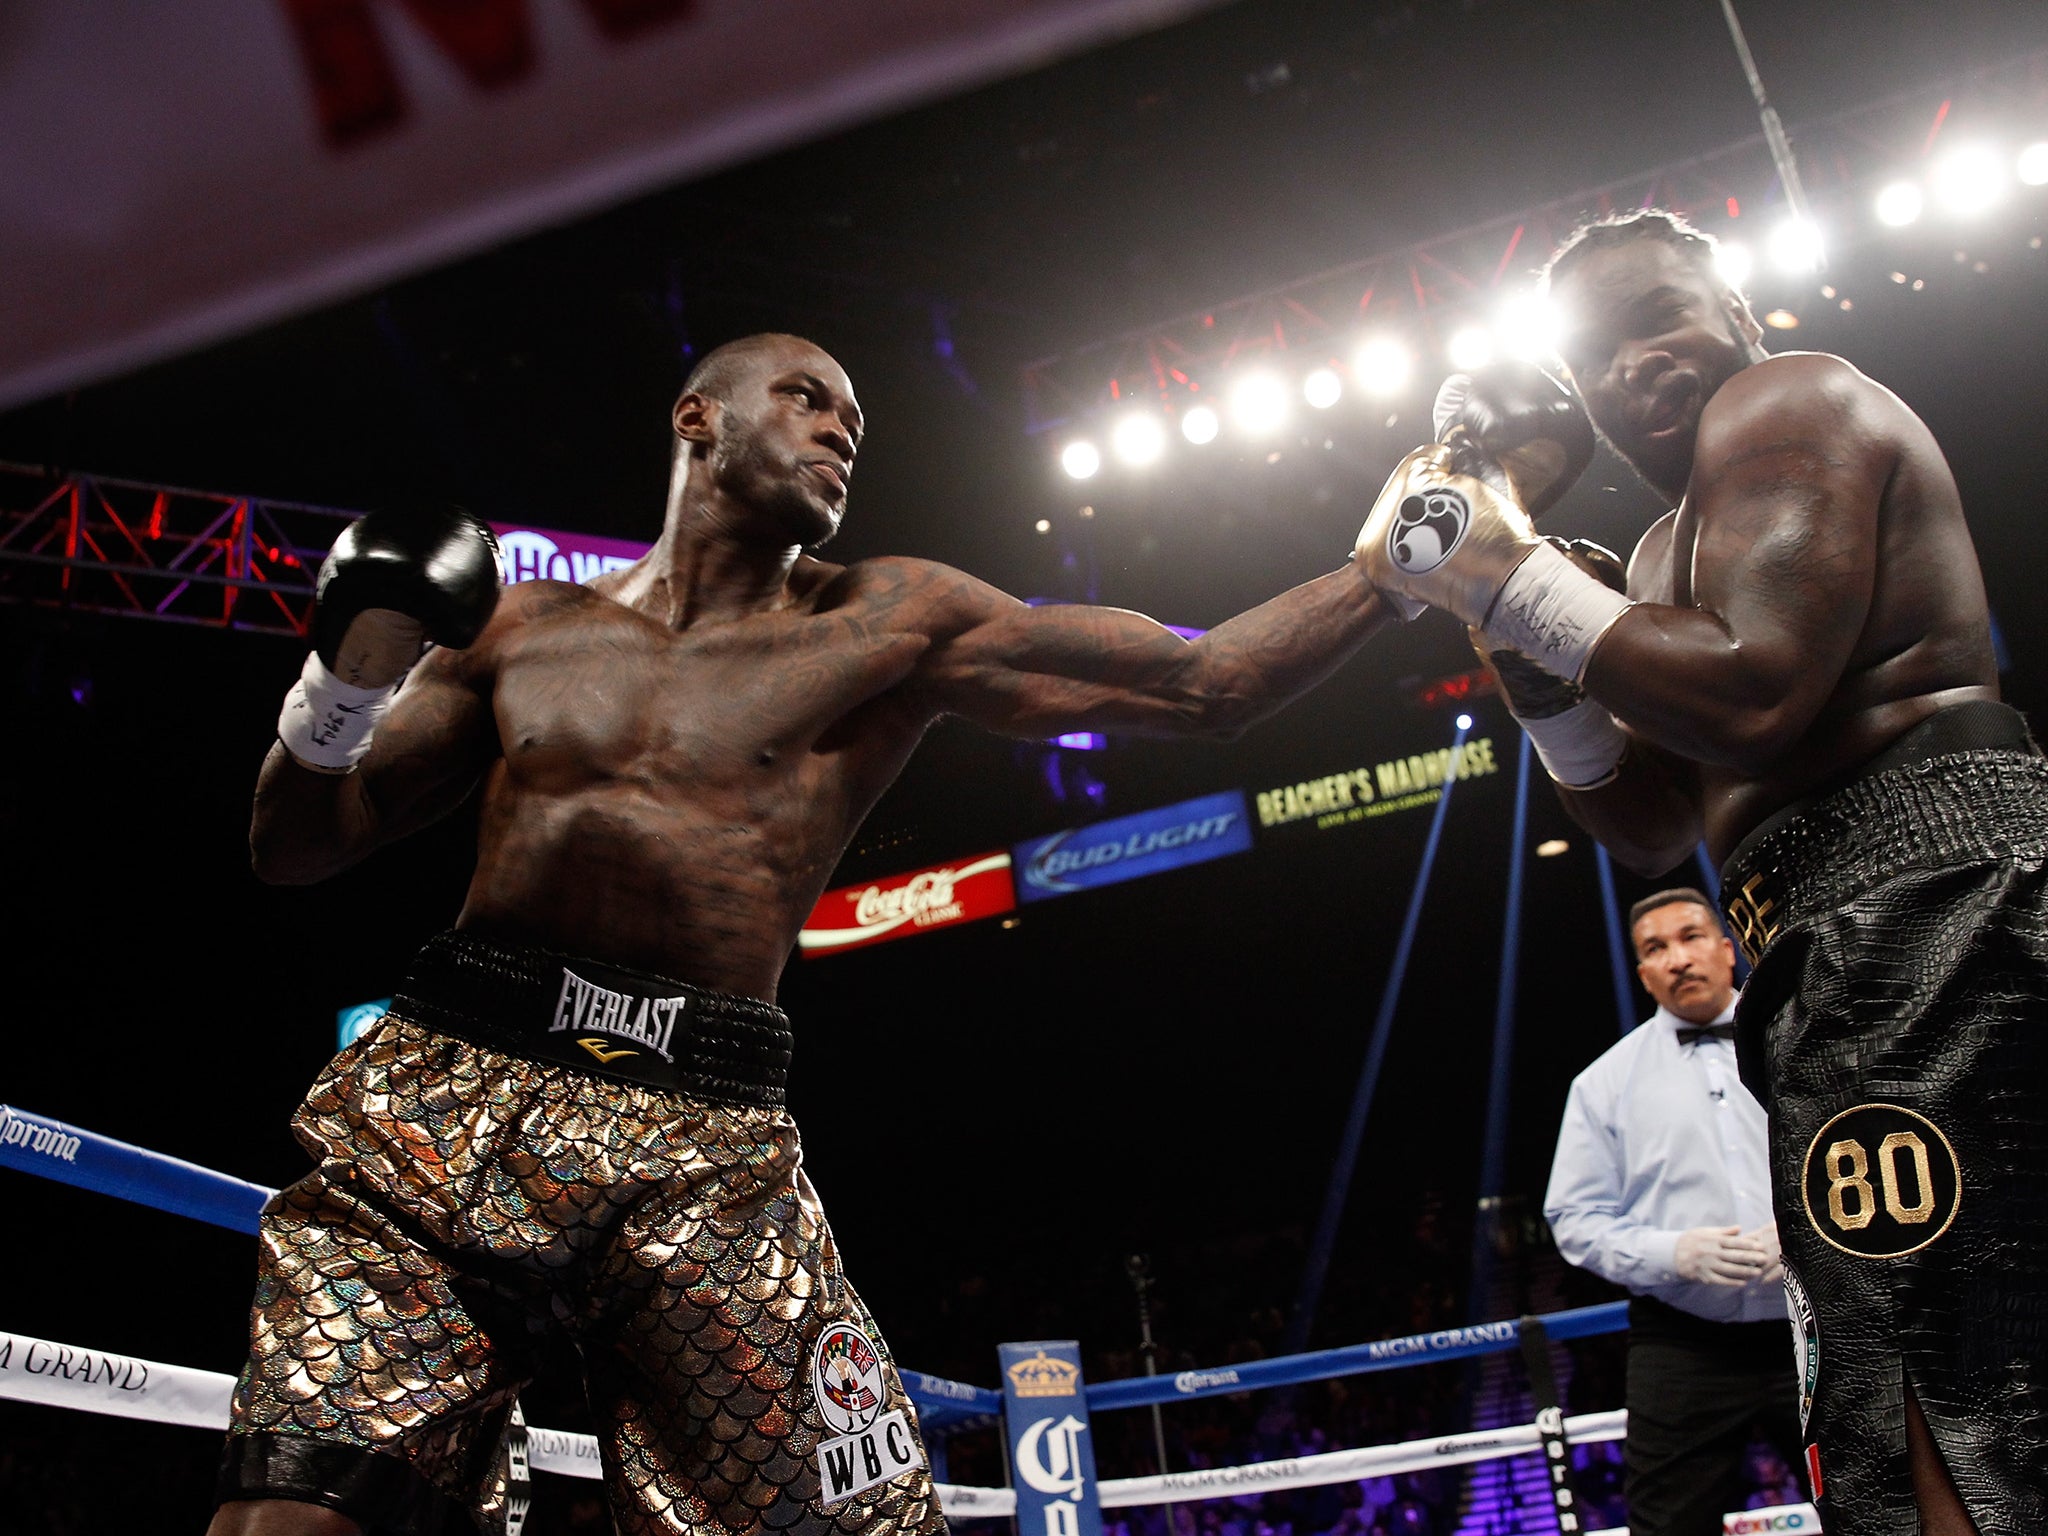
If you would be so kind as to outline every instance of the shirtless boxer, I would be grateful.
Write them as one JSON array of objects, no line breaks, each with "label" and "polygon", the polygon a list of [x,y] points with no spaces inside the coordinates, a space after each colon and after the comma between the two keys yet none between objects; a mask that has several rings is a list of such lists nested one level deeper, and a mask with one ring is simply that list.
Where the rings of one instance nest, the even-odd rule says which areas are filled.
[{"label": "shirtless boxer", "polygon": [[[1730,921],[1756,969],[1739,1008],[1745,1072],[1770,1107],[1774,1195],[1797,1337],[1811,1472],[1830,1532],[2012,1535],[2048,1530],[2048,770],[2018,714],[1999,704],[1983,584],[1950,471],[1928,430],[1898,398],[1835,356],[1766,356],[1748,304],[1716,275],[1710,239],[1653,210],[1583,228],[1548,269],[1572,382],[1606,440],[1674,507],[1644,535],[1619,594],[1538,538],[1513,500],[1449,466],[1475,460],[1470,425],[1401,467],[1360,536],[1368,574],[1389,595],[1446,608],[1555,680],[1527,727],[1578,821],[1641,873],[1663,872],[1703,838],[1721,860]],[[1454,549],[1428,567],[1400,537],[1405,527],[1466,515]]]},{"label": "shirtless boxer", "polygon": [[[563,1328],[581,1349],[617,1528],[624,1533],[935,1532],[944,1527],[898,1375],[842,1269],[783,1103],[789,1021],[772,1005],[786,957],[855,830],[936,717],[950,712],[1025,737],[1075,730],[1229,737],[1328,676],[1379,624],[1385,607],[1354,568],[1307,583],[1189,642],[1132,612],[1081,606],[1029,607],[958,571],[914,558],[831,565],[807,553],[839,528],[864,424],[846,373],[811,343],[771,334],[720,347],[697,367],[673,412],[676,449],[664,530],[647,557],[586,587],[537,580],[498,593],[487,533],[457,516],[365,519],[345,535],[322,578],[316,645],[258,781],[251,843],[258,875],[280,884],[321,880],[482,791],[477,867],[455,929],[425,945],[384,1021],[323,1072],[294,1123],[319,1169],[278,1195],[264,1216],[251,1357],[238,1386],[212,1536],[425,1529],[451,1504],[500,1519],[496,1448],[544,1326]],[[904,1241],[944,1246],[928,1212],[904,1210]],[[422,632],[444,643],[415,665]]]}]

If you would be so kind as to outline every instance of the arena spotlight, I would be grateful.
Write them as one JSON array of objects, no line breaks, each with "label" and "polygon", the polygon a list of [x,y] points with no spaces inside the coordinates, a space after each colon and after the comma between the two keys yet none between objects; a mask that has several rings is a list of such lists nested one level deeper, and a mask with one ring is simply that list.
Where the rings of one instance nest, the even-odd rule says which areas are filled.
[{"label": "arena spotlight", "polygon": [[1134,411],[1118,420],[1112,430],[1111,445],[1119,460],[1132,467],[1145,467],[1157,462],[1164,453],[1167,441],[1165,430],[1157,416],[1147,411]]},{"label": "arena spotlight", "polygon": [[1533,291],[1523,291],[1510,298],[1503,307],[1495,327],[1505,351],[1516,357],[1529,361],[1541,361],[1556,355],[1559,326],[1557,312],[1547,295]]},{"label": "arena spotlight", "polygon": [[1748,246],[1740,241],[1722,240],[1717,242],[1714,252],[1714,263],[1717,274],[1728,287],[1739,291],[1745,288],[1754,269],[1754,257]]},{"label": "arena spotlight", "polygon": [[1181,430],[1185,438],[1192,444],[1203,445],[1211,442],[1219,435],[1220,423],[1217,413],[1206,405],[1197,405],[1184,412],[1181,418]]},{"label": "arena spotlight", "polygon": [[1880,222],[1891,227],[1903,227],[1911,224],[1920,217],[1924,206],[1924,197],[1918,185],[1910,180],[1898,180],[1885,185],[1876,196],[1873,210]]},{"label": "arena spotlight", "polygon": [[1241,376],[1233,385],[1230,392],[1230,410],[1234,424],[1249,435],[1262,436],[1275,432],[1284,424],[1288,413],[1288,391],[1278,376],[1266,371],[1255,371]]},{"label": "arena spotlight", "polygon": [[1819,269],[1823,255],[1823,245],[1818,228],[1810,221],[1794,216],[1787,216],[1772,229],[1768,241],[1769,253],[1774,264],[1782,270],[1792,273],[1809,273]]},{"label": "arena spotlight", "polygon": [[2048,183],[2048,141],[2038,141],[2023,148],[2018,156],[2016,168],[2018,179],[2026,186],[2040,186]]},{"label": "arena spotlight", "polygon": [[1077,439],[1067,444],[1061,453],[1060,460],[1062,467],[1069,476],[1079,481],[1093,477],[1101,468],[1101,454],[1094,444],[1084,439]]},{"label": "arena spotlight", "polygon": [[1997,203],[2005,190],[2005,170],[2001,157],[1986,146],[1974,145],[1957,149],[1942,159],[1934,168],[1932,179],[1935,196],[1945,211],[1957,216],[1968,217],[1985,211]]},{"label": "arena spotlight", "polygon": [[1473,717],[1466,713],[1460,713],[1455,719],[1455,727],[1460,731],[1469,731],[1474,724]]},{"label": "arena spotlight", "polygon": [[1408,349],[1392,337],[1380,336],[1366,340],[1354,359],[1353,373],[1362,390],[1369,394],[1384,397],[1399,393],[1407,384],[1412,366]]},{"label": "arena spotlight", "polygon": [[1493,359],[1495,349],[1493,336],[1487,328],[1475,325],[1462,328],[1453,334],[1448,343],[1447,354],[1452,367],[1462,370],[1481,369]]},{"label": "arena spotlight", "polygon": [[1303,379],[1303,395],[1309,405],[1317,410],[1327,409],[1340,401],[1343,391],[1342,380],[1334,370],[1326,367],[1313,370]]},{"label": "arena spotlight", "polygon": [[1034,525],[1035,531],[1041,535],[1049,534],[1052,527],[1050,520],[1045,518],[1039,518]]}]

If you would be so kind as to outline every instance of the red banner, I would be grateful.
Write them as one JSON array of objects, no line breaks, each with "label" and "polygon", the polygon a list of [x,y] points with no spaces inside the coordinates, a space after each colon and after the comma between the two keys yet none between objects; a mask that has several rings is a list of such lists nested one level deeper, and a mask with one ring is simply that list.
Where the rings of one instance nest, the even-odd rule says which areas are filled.
[{"label": "red banner", "polygon": [[799,951],[810,959],[1009,912],[1016,906],[1009,853],[995,852],[825,893],[799,936]]},{"label": "red banner", "polygon": [[0,408],[126,370],[729,164],[1176,18],[1215,0],[486,0],[196,0],[112,7],[83,0],[13,0],[0,16]]}]

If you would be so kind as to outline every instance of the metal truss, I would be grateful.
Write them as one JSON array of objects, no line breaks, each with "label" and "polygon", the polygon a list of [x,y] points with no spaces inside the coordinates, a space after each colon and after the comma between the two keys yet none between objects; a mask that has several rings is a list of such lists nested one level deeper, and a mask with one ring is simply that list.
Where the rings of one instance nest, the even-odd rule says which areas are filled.
[{"label": "metal truss", "polygon": [[[1487,312],[1506,288],[1530,276],[1581,219],[1649,205],[1671,209],[1726,237],[1756,224],[1759,237],[1784,206],[1768,144],[1762,132],[1719,149],[1416,244],[1382,253],[1027,364],[1021,372],[1029,433],[1072,425],[1136,399],[1182,409],[1232,365],[1247,358],[1297,350],[1342,357],[1366,329],[1384,328],[1440,348],[1449,328]],[[2048,51],[2019,57],[1955,82],[1897,96],[1804,126],[1795,137],[1808,198],[1823,221],[1849,225],[1845,213],[1878,179],[1903,173],[1929,155],[1952,117],[1975,124],[2020,123],[2039,129],[2048,103]],[[1838,256],[1848,245],[1838,236],[1831,243]]]},{"label": "metal truss", "polygon": [[309,625],[317,569],[340,529],[358,514],[342,510],[174,488],[0,463],[0,601],[54,609],[303,637]]}]

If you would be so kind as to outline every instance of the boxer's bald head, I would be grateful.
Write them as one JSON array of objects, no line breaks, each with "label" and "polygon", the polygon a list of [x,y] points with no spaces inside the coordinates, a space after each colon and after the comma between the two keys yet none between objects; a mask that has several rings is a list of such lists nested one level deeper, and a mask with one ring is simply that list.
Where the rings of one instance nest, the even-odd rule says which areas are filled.
[{"label": "boxer's bald head", "polygon": [[764,332],[727,343],[707,354],[692,370],[671,415],[676,441],[672,493],[692,472],[730,508],[743,508],[765,537],[813,548],[833,536],[844,514],[853,465],[865,424],[847,372],[826,351],[802,337]]}]

